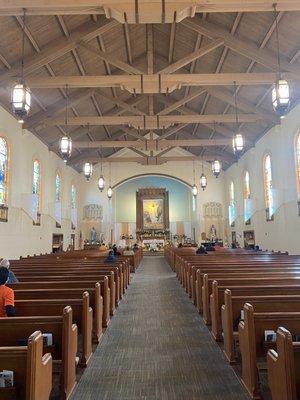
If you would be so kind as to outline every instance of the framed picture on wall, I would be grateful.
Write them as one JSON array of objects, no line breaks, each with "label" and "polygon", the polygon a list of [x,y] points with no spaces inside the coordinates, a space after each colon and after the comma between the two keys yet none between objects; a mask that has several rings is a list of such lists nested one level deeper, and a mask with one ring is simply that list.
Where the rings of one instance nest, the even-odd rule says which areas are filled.
[{"label": "framed picture on wall", "polygon": [[143,189],[139,189],[136,194],[136,212],[137,230],[165,230],[169,229],[169,198],[167,189],[148,188]]}]

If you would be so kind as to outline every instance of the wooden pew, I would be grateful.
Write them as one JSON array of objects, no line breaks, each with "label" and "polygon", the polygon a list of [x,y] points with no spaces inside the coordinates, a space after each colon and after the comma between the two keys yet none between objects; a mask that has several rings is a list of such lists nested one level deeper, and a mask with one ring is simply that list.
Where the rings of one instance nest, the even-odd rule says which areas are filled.
[{"label": "wooden pew", "polygon": [[90,305],[93,311],[93,330],[95,342],[99,343],[102,336],[102,327],[103,307],[103,303],[102,298],[100,294],[100,285],[97,281],[94,288],[70,289],[25,289],[21,290],[19,289],[15,290],[15,300],[26,300],[49,299],[76,299],[81,298],[85,291],[89,293]]},{"label": "wooden pew", "polygon": [[214,280],[212,284],[212,292],[210,296],[210,308],[211,326],[211,330],[213,337],[217,340],[221,340],[221,319],[222,307],[225,303],[225,293],[226,289],[233,291],[232,296],[246,296],[250,297],[252,296],[275,295],[296,295],[300,294],[300,285],[295,285],[295,284],[291,286],[279,284],[279,285],[272,284],[264,286],[244,286],[244,281],[241,286],[234,286],[228,285],[224,286],[220,286],[218,281]]},{"label": "wooden pew", "polygon": [[76,385],[76,365],[77,343],[77,325],[72,323],[72,310],[69,306],[64,308],[62,316],[19,317],[1,318],[0,325],[0,343],[4,346],[17,346],[18,340],[23,339],[28,337],[32,331],[39,329],[42,333],[52,333],[53,337],[53,346],[47,347],[46,351],[51,353],[53,360],[61,360],[60,377],[60,393],[61,399],[69,399]]},{"label": "wooden pew", "polygon": [[300,396],[300,342],[293,342],[291,333],[283,327],[278,327],[276,344],[277,350],[272,349],[268,351],[267,357],[268,377],[268,383],[272,396],[272,400],[297,400]]},{"label": "wooden pew", "polygon": [[[222,307],[222,324],[224,344],[224,353],[229,362],[231,363],[235,362],[235,354],[234,343],[237,338],[238,340],[238,325],[241,318],[241,312],[245,303],[250,303],[254,308],[256,312],[282,312],[300,309],[300,288],[298,288],[298,295],[279,294],[265,295],[254,295],[232,296],[231,291],[227,289],[224,294],[225,303]],[[287,293],[286,289],[281,292]]]},{"label": "wooden pew", "polygon": [[49,281],[47,280],[56,281],[90,281],[92,280],[101,282],[107,275],[110,292],[110,314],[113,315],[115,311],[116,307],[118,303],[118,299],[116,295],[116,288],[114,280],[114,272],[110,271],[100,272],[101,271],[93,272],[79,273],[71,272],[71,273],[45,271],[36,271],[32,272],[25,272],[18,274],[18,278],[20,283],[32,281]]},{"label": "wooden pew", "polygon": [[251,304],[247,303],[244,306],[244,321],[240,321],[238,330],[239,334],[239,344],[242,362],[242,382],[247,391],[252,399],[259,399],[260,397],[259,376],[257,362],[257,357],[262,358],[266,361],[267,352],[270,348],[270,344],[273,348],[276,343],[268,343],[268,346],[264,341],[264,334],[265,330],[272,330],[277,331],[279,326],[285,326],[292,334],[296,334],[300,332],[300,312],[295,311],[285,312],[255,313]]},{"label": "wooden pew", "polygon": [[78,332],[82,339],[82,353],[80,359],[80,366],[86,367],[92,354],[92,334],[93,320],[92,316],[93,312],[89,304],[89,292],[84,292],[81,299],[48,299],[26,300],[15,300],[16,316],[54,316],[61,315],[64,308],[69,305],[73,311],[73,320],[76,324],[78,328]]},{"label": "wooden pew", "polygon": [[0,388],[0,396],[1,400],[13,399],[14,394],[17,399],[32,400],[48,400],[49,398],[52,387],[52,358],[50,353],[43,355],[43,338],[41,332],[37,331],[30,335],[27,346],[0,347],[0,370],[6,369],[9,370],[14,371],[14,388]]},{"label": "wooden pew", "polygon": [[96,287],[98,283],[100,283],[103,302],[103,311],[102,326],[107,327],[109,323],[110,319],[110,290],[108,286],[108,279],[105,275],[104,280],[99,282],[91,281],[86,281],[82,282],[81,280],[77,281],[55,281],[49,280],[45,282],[43,281],[25,282],[14,284],[7,285],[15,290],[23,290],[30,289],[34,290],[45,289],[80,289],[83,291],[90,289],[88,288]]},{"label": "wooden pew", "polygon": [[203,320],[205,324],[210,324],[211,320],[210,315],[210,303],[212,291],[212,285],[215,280],[222,286],[227,285],[235,286],[252,285],[260,286],[275,285],[287,285],[291,284],[300,285],[300,278],[299,274],[294,275],[289,273],[268,274],[264,273],[263,275],[255,274],[246,274],[246,273],[239,276],[231,276],[218,278],[217,277],[211,278],[206,274],[204,274],[202,293],[203,316]]}]

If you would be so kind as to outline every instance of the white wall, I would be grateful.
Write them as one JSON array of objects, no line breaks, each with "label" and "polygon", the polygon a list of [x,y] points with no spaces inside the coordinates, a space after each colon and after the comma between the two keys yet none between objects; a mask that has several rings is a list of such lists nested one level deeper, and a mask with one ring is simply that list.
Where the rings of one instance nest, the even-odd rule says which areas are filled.
[{"label": "white wall", "polygon": [[[0,107],[0,136],[5,137],[9,145],[10,151],[8,204],[9,209],[8,222],[0,222],[0,257],[15,258],[21,256],[50,252],[52,248],[52,233],[60,233],[64,234],[64,249],[70,244],[70,234],[75,232],[78,240],[79,230],[71,232],[71,223],[67,211],[70,207],[70,198],[71,184],[74,183],[77,189],[77,204],[81,210],[80,187],[77,183],[79,174],[70,167],[66,167],[63,161],[52,152],[38,139],[30,133],[22,129],[20,124],[6,111]],[[42,218],[41,226],[34,226],[30,218],[20,207],[20,195],[32,193],[32,175],[33,161],[36,157],[41,163],[41,174],[42,196],[41,206]],[[55,178],[57,169],[61,172],[62,184],[62,206],[64,210],[63,215],[62,228],[58,229],[53,218],[49,214],[49,203],[55,202]]]},{"label": "white wall", "polygon": [[[282,120],[281,124],[273,128],[256,143],[255,147],[250,150],[235,164],[225,172],[225,184],[226,206],[229,202],[229,184],[232,179],[235,186],[235,197],[237,202],[238,216],[234,228],[228,228],[228,235],[231,236],[230,231],[236,231],[238,235],[243,235],[244,230],[254,230],[257,244],[263,249],[288,251],[292,254],[300,254],[300,217],[298,217],[295,160],[295,136],[300,128],[300,104]],[[276,195],[277,210],[274,215],[274,221],[266,222],[263,182],[263,158],[266,153],[271,154],[273,185]],[[243,175],[245,170],[249,170],[251,195],[254,202],[255,212],[251,219],[251,226],[245,226],[243,215],[244,210],[243,203]]]},{"label": "white wall", "polygon": [[[136,176],[146,174],[161,174],[177,178],[193,186],[193,163],[189,161],[185,162],[171,162],[157,166],[145,166],[134,163],[125,163],[123,162],[111,164],[111,182],[113,186],[120,184],[123,181]],[[196,238],[200,239],[200,235],[203,222],[203,204],[207,202],[214,201],[224,204],[224,187],[223,174],[217,179],[212,176],[211,168],[209,164],[205,163],[204,167],[204,171],[208,179],[208,185],[205,191],[199,190],[198,194],[196,211],[193,215],[192,220],[192,228],[196,228]],[[114,228],[114,221],[111,221],[109,215],[113,213],[115,197],[112,199],[111,210],[108,209],[109,202],[106,195],[106,189],[101,194],[97,187],[97,181],[100,175],[100,167],[94,169],[93,177],[89,183],[84,182],[82,177],[82,183],[84,190],[82,190],[82,197],[83,205],[92,204],[100,204],[103,208],[103,217],[102,230],[106,235],[106,240],[109,240],[108,232]],[[199,189],[199,181],[202,170],[201,163],[195,162],[196,181]],[[103,173],[106,179],[106,183],[108,186],[108,163],[103,164]],[[125,152],[124,157],[129,156]]]}]

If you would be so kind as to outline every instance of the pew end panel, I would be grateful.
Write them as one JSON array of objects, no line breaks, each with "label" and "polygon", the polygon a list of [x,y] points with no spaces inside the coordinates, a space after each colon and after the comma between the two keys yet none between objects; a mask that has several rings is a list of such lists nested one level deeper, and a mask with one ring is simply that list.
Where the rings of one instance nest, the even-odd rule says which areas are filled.
[{"label": "pew end panel", "polygon": [[297,400],[295,370],[293,348],[292,336],[290,332],[281,326],[277,331],[277,351],[273,350],[269,350],[267,355],[268,381],[269,386],[272,396],[272,400]]}]

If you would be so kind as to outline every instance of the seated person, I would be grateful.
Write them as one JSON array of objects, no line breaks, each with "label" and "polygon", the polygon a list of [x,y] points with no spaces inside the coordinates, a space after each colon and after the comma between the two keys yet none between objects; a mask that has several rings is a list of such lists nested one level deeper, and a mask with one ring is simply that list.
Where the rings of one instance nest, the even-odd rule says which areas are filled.
[{"label": "seated person", "polygon": [[99,251],[106,251],[107,250],[107,246],[103,243],[105,242],[102,242],[99,248]]},{"label": "seated person", "polygon": [[119,252],[116,244],[115,243],[112,247],[112,249],[114,253],[115,256],[122,254]]},{"label": "seated person", "polygon": [[0,267],[4,267],[8,269],[9,274],[7,283],[10,284],[17,283],[19,282],[14,273],[14,272],[9,269],[10,268],[10,264],[9,260],[5,259],[2,259],[0,263]]},{"label": "seated person", "polygon": [[11,317],[15,316],[14,297],[14,291],[10,288],[6,286],[7,280],[8,280],[9,272],[7,268],[2,266],[1,268],[0,266],[0,318],[3,317]]},{"label": "seated person", "polygon": [[138,244],[136,242],[133,247],[133,251],[137,251],[139,248]]},{"label": "seated person", "polygon": [[178,248],[180,248],[184,246],[182,245],[184,244],[180,243],[178,244]]},{"label": "seated person", "polygon": [[207,254],[207,251],[206,251],[204,246],[202,245],[196,250],[196,254]]},{"label": "seated person", "polygon": [[214,245],[210,243],[206,246],[206,251],[215,251]]},{"label": "seated person", "polygon": [[116,258],[114,254],[114,251],[112,250],[110,250],[108,255],[105,260],[106,263],[112,263],[116,262],[117,259]]},{"label": "seated person", "polygon": [[127,246],[125,250],[123,251],[123,255],[125,256],[129,256],[134,255],[134,251],[129,248],[131,247]]}]

